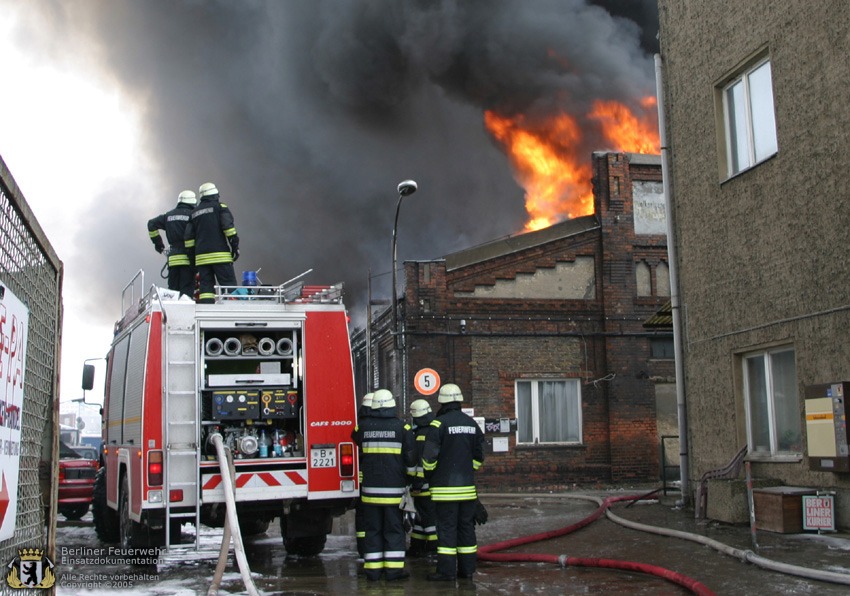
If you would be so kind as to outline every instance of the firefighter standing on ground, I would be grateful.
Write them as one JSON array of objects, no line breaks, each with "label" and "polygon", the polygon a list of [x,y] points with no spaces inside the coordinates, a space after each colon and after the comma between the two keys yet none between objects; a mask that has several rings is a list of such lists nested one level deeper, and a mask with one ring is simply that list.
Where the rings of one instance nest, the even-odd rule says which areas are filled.
[{"label": "firefighter standing on ground", "polygon": [[[358,499],[355,509],[355,530],[358,559],[362,560],[364,556],[364,550],[365,532],[363,520],[363,513],[362,500]],[[366,418],[370,416],[373,393],[371,392],[365,395],[358,410],[358,421],[362,422]],[[363,473],[361,468],[359,472],[359,482],[362,486],[362,477]],[[354,430],[351,437],[354,438]]]},{"label": "firefighter standing on ground", "polygon": [[403,513],[400,507],[407,483],[408,471],[414,468],[414,438],[409,426],[395,416],[396,402],[391,392],[385,389],[375,390],[372,398],[371,415],[358,423],[352,438],[360,448],[362,478],[360,496],[365,534],[364,543],[364,572],[368,581],[378,581],[383,573],[387,581],[404,579],[410,576],[404,569],[406,537],[403,525]]},{"label": "firefighter standing on ground", "polygon": [[427,578],[433,581],[453,581],[456,577],[471,578],[476,570],[477,548],[474,517],[476,508],[477,493],[474,481],[474,472],[482,466],[484,455],[484,436],[478,424],[470,417],[461,411],[462,393],[456,384],[445,384],[439,391],[438,402],[442,405],[430,427],[425,443],[422,459],[425,476],[429,481],[432,500],[435,504],[437,517],[437,570]]},{"label": "firefighter standing on ground", "polygon": [[184,239],[186,227],[190,220],[191,214],[197,202],[195,192],[188,190],[183,190],[178,197],[178,203],[174,209],[150,219],[147,224],[149,235],[157,252],[162,253],[166,250],[159,230],[164,230],[169,246],[167,259],[168,267],[168,288],[192,298],[194,294],[194,270],[192,249],[186,248]]},{"label": "firefighter standing on ground", "polygon": [[428,481],[425,478],[421,460],[427,434],[435,417],[429,404],[425,399],[417,399],[411,403],[410,414],[414,425],[416,465],[415,476],[412,483],[411,490],[416,513],[411,534],[410,545],[408,552],[409,556],[422,556],[435,552],[437,547],[436,522],[436,513],[435,506],[432,500]]},{"label": "firefighter standing on ground", "polygon": [[215,284],[232,287],[237,285],[233,264],[239,257],[239,239],[232,214],[226,204],[219,202],[219,191],[213,183],[204,183],[199,188],[200,202],[193,212],[185,233],[185,246],[194,250],[195,263],[200,279],[199,303],[213,303],[215,298]]}]

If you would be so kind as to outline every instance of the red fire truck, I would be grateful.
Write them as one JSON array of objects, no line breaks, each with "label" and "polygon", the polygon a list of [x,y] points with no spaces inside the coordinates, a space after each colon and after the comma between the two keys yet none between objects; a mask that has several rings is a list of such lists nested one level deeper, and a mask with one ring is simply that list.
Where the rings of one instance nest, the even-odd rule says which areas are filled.
[{"label": "red fire truck", "polygon": [[[218,433],[232,454],[235,468],[234,493],[241,531],[245,535],[264,532],[274,518],[279,518],[285,547],[291,554],[312,555],[322,551],[334,517],[352,508],[359,493],[356,449],[350,438],[357,418],[347,314],[342,303],[342,286],[306,286],[301,283],[219,289],[215,304],[199,304],[154,286],[144,294],[144,274],[140,271],[122,291],[122,319],[115,324],[114,338],[107,360],[103,415],[103,465],[96,478],[92,508],[97,536],[104,542],[120,542],[125,549],[178,544],[183,523],[223,526],[226,507],[222,472],[211,437]],[[93,369],[85,370],[83,383],[90,386]]]}]

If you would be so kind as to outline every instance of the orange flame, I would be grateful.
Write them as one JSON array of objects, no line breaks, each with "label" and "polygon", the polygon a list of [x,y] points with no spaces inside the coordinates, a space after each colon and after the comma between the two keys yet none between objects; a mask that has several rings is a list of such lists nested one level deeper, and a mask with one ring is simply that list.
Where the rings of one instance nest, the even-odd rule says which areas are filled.
[{"label": "orange flame", "polygon": [[525,230],[535,230],[550,226],[560,220],[587,214],[593,211],[592,194],[590,190],[591,168],[589,164],[581,162],[573,153],[572,149],[581,137],[581,133],[575,120],[567,114],[560,114],[551,121],[545,130],[531,130],[525,127],[525,118],[521,115],[510,118],[500,116],[488,110],[485,114],[485,125],[492,135],[506,148],[518,182],[526,189],[525,206],[530,218],[525,226]]},{"label": "orange flame", "polygon": [[[587,157],[576,155],[582,139],[582,132],[575,118],[564,113],[555,116],[543,128],[529,126],[523,115],[508,117],[486,110],[484,117],[486,129],[506,150],[518,182],[525,190],[525,205],[529,218],[525,225],[525,231],[541,229],[565,219],[593,213],[592,172]],[[650,96],[642,100],[641,105],[648,113],[640,119],[624,105],[615,101],[596,101],[586,118],[599,123],[603,137],[618,151],[641,153],[657,153],[659,149],[658,133],[649,114],[655,104],[655,98]]]}]

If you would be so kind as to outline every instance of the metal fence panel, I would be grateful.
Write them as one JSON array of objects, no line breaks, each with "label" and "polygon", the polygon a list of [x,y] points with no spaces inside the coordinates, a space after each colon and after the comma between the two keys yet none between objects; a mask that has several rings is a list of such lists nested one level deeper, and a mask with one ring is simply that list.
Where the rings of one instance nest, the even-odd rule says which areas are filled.
[{"label": "metal fence panel", "polygon": [[[55,560],[54,546],[56,510],[56,478],[58,474],[58,446],[56,434],[58,415],[58,389],[62,310],[62,287],[63,265],[51,247],[5,164],[0,157],[0,282],[17,296],[28,308],[29,316],[23,400],[20,464],[18,484],[16,528],[13,537],[0,542],[0,562],[4,568],[24,548],[47,549],[45,554]],[[0,594],[10,594],[20,592],[7,587],[5,580],[0,582]]]}]

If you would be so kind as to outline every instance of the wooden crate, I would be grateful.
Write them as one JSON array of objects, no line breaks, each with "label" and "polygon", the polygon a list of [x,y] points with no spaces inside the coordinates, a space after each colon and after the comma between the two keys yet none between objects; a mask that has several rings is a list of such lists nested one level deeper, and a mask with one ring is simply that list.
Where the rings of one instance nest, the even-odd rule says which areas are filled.
[{"label": "wooden crate", "polygon": [[753,497],[755,513],[756,528],[779,533],[799,533],[803,531],[802,514],[802,495],[815,495],[818,491],[813,488],[780,486],[753,489]]}]

